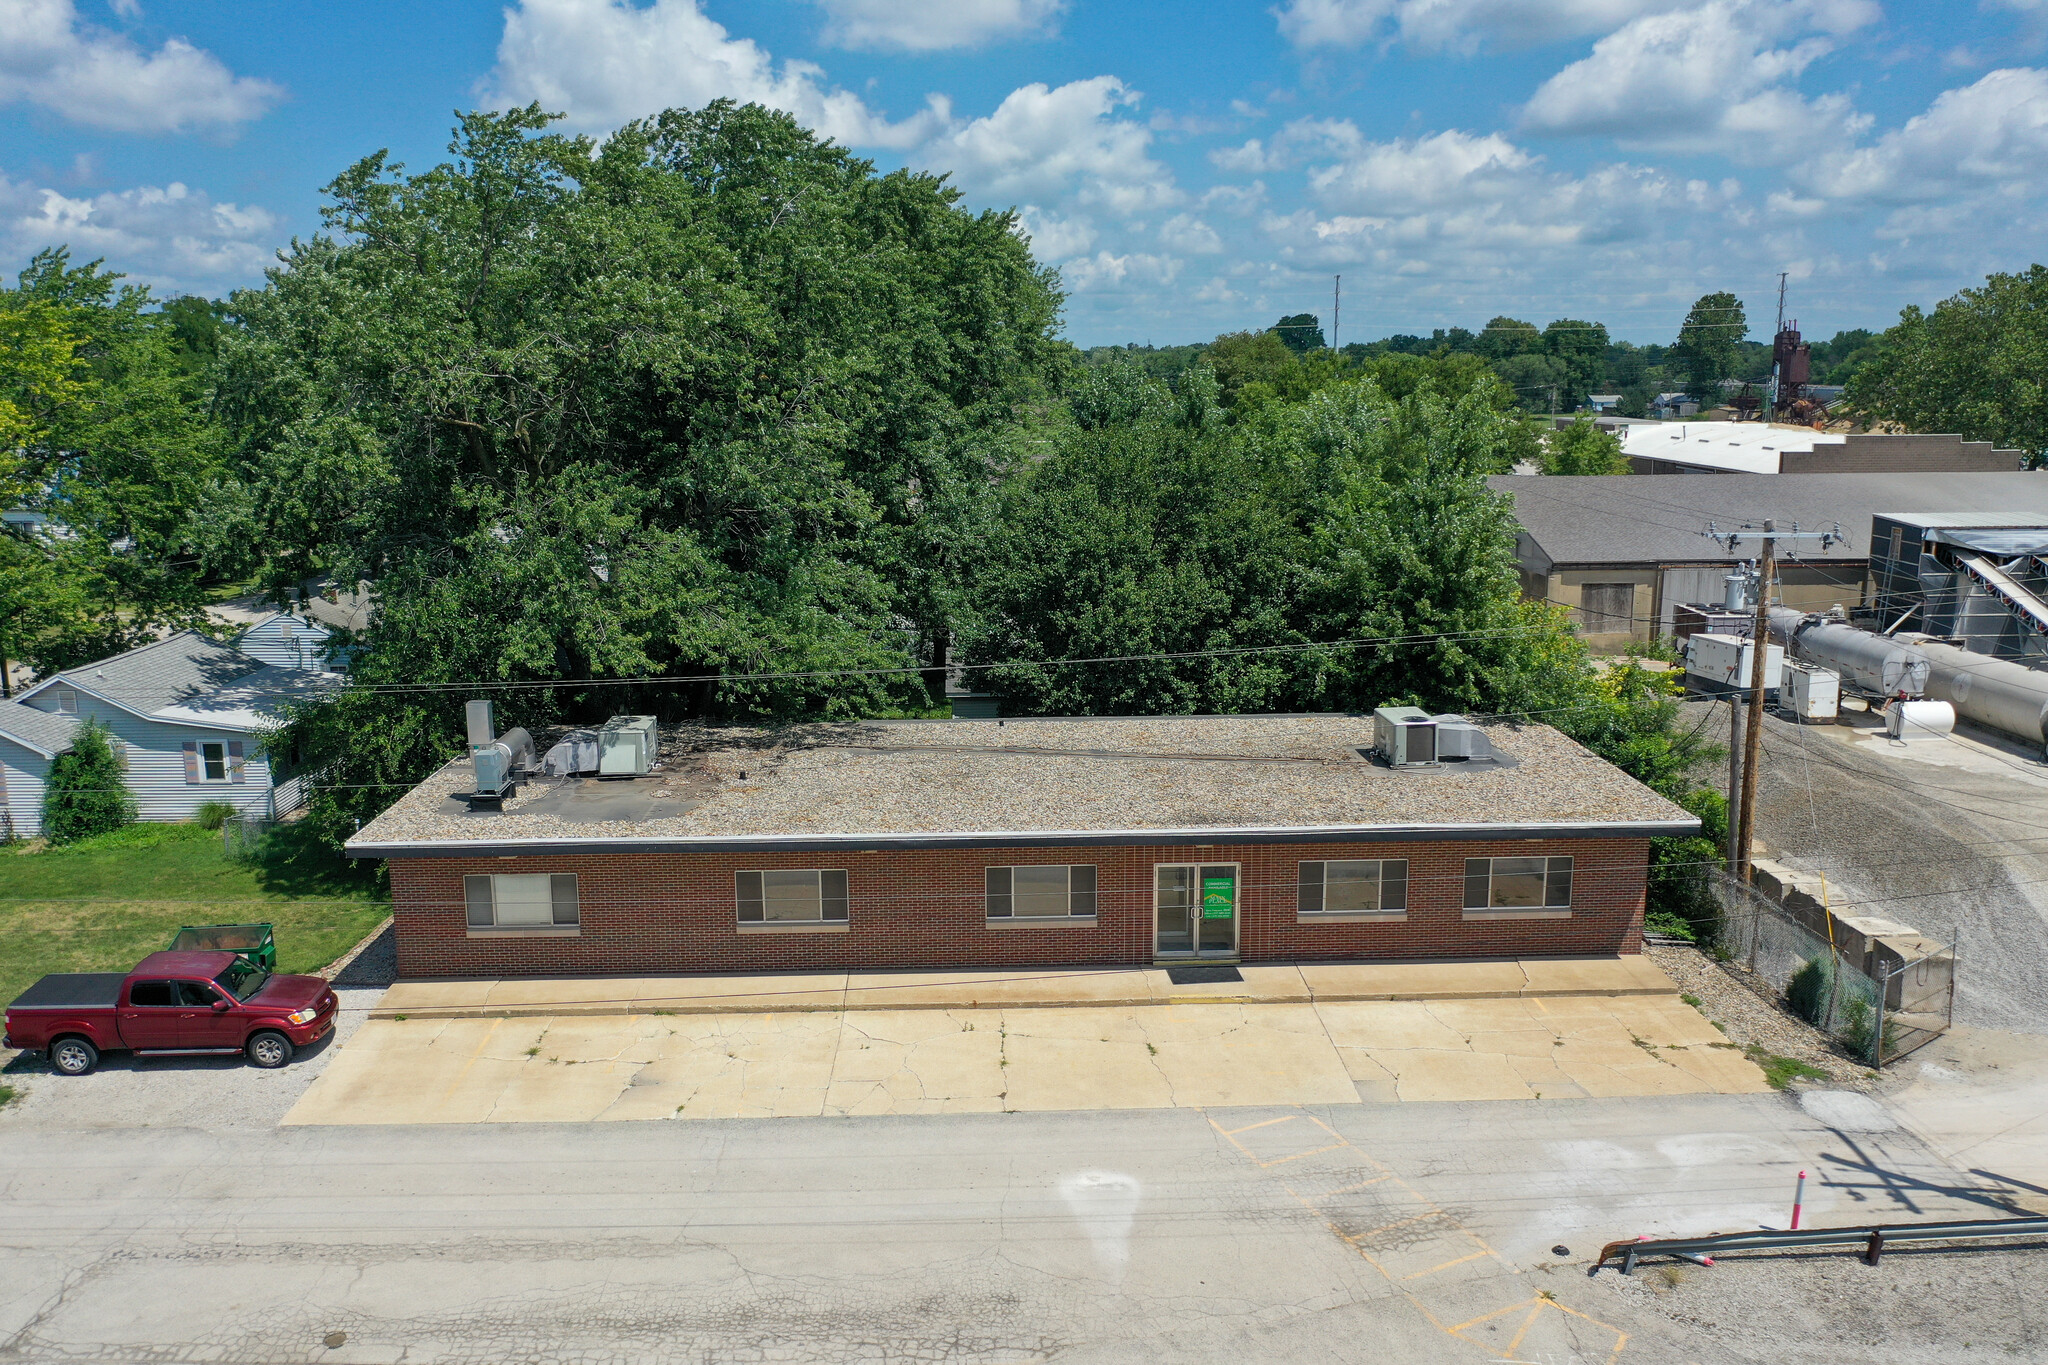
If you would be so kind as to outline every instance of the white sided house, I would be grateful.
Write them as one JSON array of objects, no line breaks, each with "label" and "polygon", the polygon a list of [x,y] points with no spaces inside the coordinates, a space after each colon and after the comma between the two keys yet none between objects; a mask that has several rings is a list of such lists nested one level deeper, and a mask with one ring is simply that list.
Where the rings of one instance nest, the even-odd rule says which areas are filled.
[{"label": "white sided house", "polygon": [[339,663],[330,660],[328,645],[332,632],[318,620],[288,612],[277,612],[248,627],[235,641],[236,648],[261,662],[275,667],[315,672],[337,671]]},{"label": "white sided house", "polygon": [[190,631],[105,660],[52,674],[21,693],[16,702],[0,702],[0,835],[29,838],[40,832],[44,788],[49,766],[84,721],[95,718],[108,730],[142,821],[187,821],[207,802],[227,802],[247,814],[275,818],[303,804],[303,779],[280,757],[263,753],[263,741],[282,720],[284,702],[312,700],[342,683],[339,675],[275,666]]}]

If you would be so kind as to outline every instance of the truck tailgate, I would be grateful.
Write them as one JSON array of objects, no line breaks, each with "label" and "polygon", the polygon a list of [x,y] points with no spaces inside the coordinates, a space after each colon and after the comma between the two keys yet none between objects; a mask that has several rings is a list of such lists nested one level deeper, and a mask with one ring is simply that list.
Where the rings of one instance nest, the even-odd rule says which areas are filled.
[{"label": "truck tailgate", "polygon": [[8,1005],[10,1009],[27,1008],[61,1009],[94,1007],[112,1009],[116,1006],[126,973],[79,973],[46,975]]}]

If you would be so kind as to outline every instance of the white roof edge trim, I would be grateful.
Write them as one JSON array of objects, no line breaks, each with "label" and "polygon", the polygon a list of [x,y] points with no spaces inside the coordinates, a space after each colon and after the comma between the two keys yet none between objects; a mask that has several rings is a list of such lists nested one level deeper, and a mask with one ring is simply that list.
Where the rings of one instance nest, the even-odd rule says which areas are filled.
[{"label": "white roof edge trim", "polygon": [[824,834],[617,836],[437,840],[347,841],[343,852],[356,854],[380,851],[530,847],[540,849],[561,845],[616,844],[622,846],[643,843],[728,845],[770,845],[788,842],[866,844],[919,841],[1089,840],[1178,838],[1207,835],[1226,842],[1230,836],[1251,837],[1274,835],[1334,835],[1475,832],[1597,833],[1621,827],[1691,831],[1701,824],[1697,818],[1610,821],[1222,827],[1080,830],[1011,830]]}]

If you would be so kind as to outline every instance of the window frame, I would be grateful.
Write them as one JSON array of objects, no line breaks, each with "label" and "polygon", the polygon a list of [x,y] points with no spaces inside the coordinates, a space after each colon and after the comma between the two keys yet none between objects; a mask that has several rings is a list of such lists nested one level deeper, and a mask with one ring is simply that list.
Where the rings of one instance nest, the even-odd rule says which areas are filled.
[{"label": "window frame", "polygon": [[[541,873],[501,873],[467,874],[462,878],[466,930],[469,937],[523,936],[544,937],[564,937],[581,936],[580,882],[576,873],[545,872]],[[500,922],[500,892],[497,883],[503,878],[545,877],[549,879],[550,919],[546,922]]]},{"label": "window frame", "polygon": [[[1356,922],[1404,922],[1407,917],[1409,901],[1409,860],[1404,857],[1403,858],[1298,860],[1296,922],[1303,924]],[[1379,909],[1323,909],[1328,883],[1328,869],[1331,863],[1374,863]],[[1398,885],[1399,905],[1389,905],[1389,889]],[[1389,866],[1399,868],[1399,877],[1388,877]],[[1309,907],[1312,886],[1317,908]],[[1311,877],[1310,868],[1317,869]]]},{"label": "window frame", "polygon": [[66,685],[58,685],[51,690],[59,714],[75,716],[79,714],[79,693],[76,688]]},{"label": "window frame", "polygon": [[[755,868],[734,870],[735,927],[742,934],[805,933],[850,933],[850,877],[846,868]],[[768,879],[772,876],[786,877],[794,873],[815,878],[819,919],[768,918]]]},{"label": "window frame", "polygon": [[[991,930],[1095,926],[1098,922],[1100,895],[1099,864],[1006,864],[984,866],[984,924]],[[1043,872],[1057,868],[1066,874],[1066,897],[1068,912],[1064,915],[1016,915],[1016,874],[1020,871]]]},{"label": "window frame", "polygon": [[[1538,854],[1468,857],[1465,861],[1463,918],[1470,920],[1545,918],[1570,918],[1573,912],[1575,856]],[[1499,894],[1498,879],[1504,876],[1526,878],[1534,875],[1542,881],[1544,901],[1543,905],[1501,905],[1496,903]],[[1502,862],[1534,862],[1544,864],[1540,870],[1496,871],[1494,865]],[[1473,904],[1476,888],[1484,884],[1484,904]],[[1555,900],[1560,884],[1563,891],[1562,902]],[[1484,872],[1474,871],[1479,864],[1485,864]]]},{"label": "window frame", "polygon": [[[199,741],[198,746],[199,770],[199,781],[203,784],[229,784],[232,775],[227,741]],[[220,776],[212,775],[213,761],[210,751],[218,751]]]}]

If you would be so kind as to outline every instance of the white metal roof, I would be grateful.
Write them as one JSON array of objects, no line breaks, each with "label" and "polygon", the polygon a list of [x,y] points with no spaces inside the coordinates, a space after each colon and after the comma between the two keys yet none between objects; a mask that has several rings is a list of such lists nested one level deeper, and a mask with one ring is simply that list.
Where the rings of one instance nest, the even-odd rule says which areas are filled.
[{"label": "white metal roof", "polygon": [[1630,427],[1622,437],[1623,452],[1628,456],[1668,460],[1734,472],[1779,474],[1783,452],[1810,452],[1818,444],[1844,444],[1845,438],[1841,433],[1820,433],[1807,428],[1748,422],[1689,422]]}]

